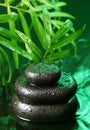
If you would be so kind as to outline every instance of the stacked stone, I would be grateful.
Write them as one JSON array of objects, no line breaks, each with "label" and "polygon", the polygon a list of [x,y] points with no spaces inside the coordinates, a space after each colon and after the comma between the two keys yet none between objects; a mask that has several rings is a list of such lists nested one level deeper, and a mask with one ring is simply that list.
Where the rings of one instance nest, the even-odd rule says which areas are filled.
[{"label": "stacked stone", "polygon": [[36,64],[32,64],[26,68],[25,74],[21,76],[16,80],[15,85],[15,95],[13,96],[12,103],[12,111],[15,115],[21,119],[28,121],[35,122],[55,122],[64,120],[68,119],[73,116],[77,108],[78,102],[77,104],[77,100],[75,96],[75,93],[77,89],[77,85],[75,79],[71,76],[64,72],[61,72],[59,68],[54,64],[43,63],[40,63]]}]

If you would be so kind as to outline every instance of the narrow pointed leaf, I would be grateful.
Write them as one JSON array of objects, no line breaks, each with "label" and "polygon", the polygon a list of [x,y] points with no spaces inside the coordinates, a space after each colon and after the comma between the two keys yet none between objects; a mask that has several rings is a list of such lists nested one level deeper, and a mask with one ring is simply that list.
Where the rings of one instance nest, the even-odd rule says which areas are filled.
[{"label": "narrow pointed leaf", "polygon": [[0,50],[4,57],[8,65],[9,70],[7,82],[8,84],[11,80],[12,74],[12,71],[9,58],[6,52],[0,47]]},{"label": "narrow pointed leaf", "polygon": [[[53,5],[45,6],[45,4],[36,5],[35,3],[34,7],[36,12],[39,12],[43,10],[43,8],[47,8],[49,10],[53,8],[59,8],[63,6],[68,5],[64,2],[56,2],[58,3],[55,2],[53,3],[51,4]],[[34,2],[31,1],[33,5]]]},{"label": "narrow pointed leaf", "polygon": [[2,81],[3,86],[7,81],[6,80],[5,71],[4,67],[2,66],[4,66],[4,62],[3,58],[1,54],[1,51],[0,54],[0,76],[1,74],[0,80],[0,84]]},{"label": "narrow pointed leaf", "polygon": [[[19,58],[17,53],[15,52],[13,52],[13,56],[16,69],[20,68],[19,67]],[[16,26],[14,21],[10,22],[9,23],[9,27],[12,32],[15,30]],[[17,44],[17,40],[12,38],[11,37],[11,41],[14,46],[18,45]],[[12,11],[8,12],[11,13],[11,12]]]},{"label": "narrow pointed leaf", "polygon": [[54,49],[58,49],[56,48],[62,47],[69,44],[70,43],[74,40],[76,39],[81,35],[85,28],[85,25],[84,27],[77,31],[73,33],[68,36],[63,38],[63,39],[56,43],[51,45],[49,49],[49,51],[52,51]]},{"label": "narrow pointed leaf", "polygon": [[34,7],[39,6],[37,1],[35,0],[34,1],[30,0],[30,1],[33,6]]},{"label": "narrow pointed leaf", "polygon": [[1,14],[0,17],[0,23],[4,23],[13,21],[17,20],[18,15],[15,13],[11,13],[13,14]]},{"label": "narrow pointed leaf", "polygon": [[48,47],[51,43],[51,40],[52,32],[51,19],[49,13],[47,9],[43,9],[43,21],[46,35],[46,37],[48,41]]},{"label": "narrow pointed leaf", "polygon": [[51,7],[52,9],[53,6],[54,5],[46,0],[37,0],[39,1],[45,5],[47,7]]},{"label": "narrow pointed leaf", "polygon": [[30,37],[30,30],[27,22],[22,12],[18,11],[21,23],[25,34],[29,37]]},{"label": "narrow pointed leaf", "polygon": [[43,56],[42,52],[41,51],[37,45],[27,36],[21,32],[17,30],[16,31],[17,33],[26,45],[27,51],[30,50],[33,52],[34,52],[34,54],[38,55],[41,59]]},{"label": "narrow pointed leaf", "polygon": [[37,16],[32,10],[31,13],[32,23],[35,31],[42,46],[45,50],[47,49],[48,45],[48,41],[47,40],[45,31]]},{"label": "narrow pointed leaf", "polygon": [[43,3],[42,5],[38,5],[34,6],[36,12],[39,12],[43,10],[44,6]]},{"label": "narrow pointed leaf", "polygon": [[19,54],[24,57],[30,60],[30,61],[34,61],[37,62],[38,60],[38,58],[36,56],[35,58],[33,54],[30,54],[18,46],[17,45],[13,45],[12,42],[2,37],[0,37],[0,44],[15,52],[18,54]]},{"label": "narrow pointed leaf", "polygon": [[2,27],[0,27],[0,36],[4,36],[4,37],[8,38],[12,39],[10,38],[15,39],[21,42],[21,39],[20,38],[15,32]]},{"label": "narrow pointed leaf", "polygon": [[62,2],[58,2],[56,3],[55,1],[54,7],[59,7],[59,8],[63,6],[66,6],[68,4],[66,2],[60,1]]},{"label": "narrow pointed leaf", "polygon": [[65,22],[61,27],[56,33],[53,37],[51,41],[54,42],[61,38],[63,36],[70,30],[73,25],[71,20],[67,19],[69,20],[66,20]]},{"label": "narrow pointed leaf", "polygon": [[28,7],[30,8],[28,9],[34,9],[32,5],[31,6],[31,2],[28,1],[30,0],[22,0],[22,4],[23,3]]},{"label": "narrow pointed leaf", "polygon": [[74,53],[74,48],[70,48],[72,49],[63,50],[59,52],[53,53],[47,57],[46,58],[45,60],[48,61],[53,62],[57,60],[59,60],[73,53]]},{"label": "narrow pointed leaf", "polygon": [[65,17],[75,19],[75,17],[67,13],[63,12],[51,12],[50,15],[52,17]]},{"label": "narrow pointed leaf", "polygon": [[[19,58],[17,53],[15,52],[13,52],[13,56],[16,69],[20,68],[19,67]],[[12,31],[14,31],[16,27],[15,21],[13,21],[15,20],[11,21],[7,24],[9,24],[9,29]],[[13,13],[10,8],[9,3],[10,5],[10,1],[8,0],[6,2],[5,0],[7,7],[7,11],[8,15],[12,15]],[[16,46],[17,44],[17,40],[12,38],[11,39],[12,44]]]},{"label": "narrow pointed leaf", "polygon": [[63,22],[58,20],[54,20],[52,19],[51,21],[52,25],[58,29],[60,29],[60,28],[63,23]]}]

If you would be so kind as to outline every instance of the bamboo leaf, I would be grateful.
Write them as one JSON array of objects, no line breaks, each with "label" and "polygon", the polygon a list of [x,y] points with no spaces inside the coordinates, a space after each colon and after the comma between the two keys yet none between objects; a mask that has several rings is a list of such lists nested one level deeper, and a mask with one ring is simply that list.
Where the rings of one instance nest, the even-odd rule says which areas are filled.
[{"label": "bamboo leaf", "polygon": [[31,50],[34,54],[39,56],[41,59],[43,56],[43,55],[41,51],[31,39],[27,36],[21,32],[17,30],[16,31],[16,32],[20,37],[22,39],[26,46],[27,51],[30,51]]},{"label": "bamboo leaf", "polygon": [[[19,58],[17,53],[15,52],[13,52],[13,56],[16,68],[17,70],[19,67]],[[10,30],[13,31],[15,31],[13,30],[17,27],[16,26],[14,19],[13,21],[9,21],[9,24],[8,22]],[[12,15],[13,13],[10,8],[9,3],[10,5],[10,1],[8,0],[6,2],[5,0],[7,7],[7,11],[8,15]],[[13,45],[17,45],[17,40],[12,38],[11,37],[11,41]]]},{"label": "bamboo leaf", "polygon": [[3,84],[7,83],[6,82],[5,69],[2,67],[4,66],[4,62],[3,58],[1,54],[1,51],[0,54],[0,75],[1,75],[0,79],[2,83]]},{"label": "bamboo leaf", "polygon": [[51,40],[52,32],[51,19],[49,13],[47,9],[43,9],[43,21],[46,35],[46,37],[48,41],[48,47],[51,43]]},{"label": "bamboo leaf", "polygon": [[0,23],[4,23],[14,21],[16,21],[18,16],[16,13],[11,13],[13,14],[0,14]]},{"label": "bamboo leaf", "polygon": [[54,7],[58,7],[59,8],[63,6],[66,6],[67,4],[68,3],[62,1],[60,2],[56,2],[54,3]]},{"label": "bamboo leaf", "polygon": [[[9,72],[7,78],[8,76],[7,82],[8,84],[11,80],[12,75],[12,71],[9,58],[6,52],[0,47],[0,50],[4,57],[7,62],[9,70]],[[3,67],[4,67],[4,66],[3,65]]]},{"label": "bamboo leaf", "polygon": [[38,5],[35,7],[34,7],[36,12],[39,12],[43,10],[44,6],[43,3],[42,5]]},{"label": "bamboo leaf", "polygon": [[71,29],[73,25],[72,21],[68,19],[68,20],[65,21],[65,22],[61,27],[55,34],[52,39],[52,42],[54,42],[61,38],[63,36]]},{"label": "bamboo leaf", "polygon": [[21,23],[25,34],[29,37],[30,37],[30,30],[28,26],[28,24],[22,12],[20,11],[18,11]]},{"label": "bamboo leaf", "polygon": [[75,19],[75,17],[67,13],[63,12],[51,12],[50,15],[52,17],[65,17]]},{"label": "bamboo leaf", "polygon": [[74,48],[70,48],[70,49],[63,50],[59,52],[56,52],[51,54],[47,57],[46,58],[45,60],[51,62],[62,59],[63,58],[73,53],[74,53]]},{"label": "bamboo leaf", "polygon": [[63,23],[63,22],[58,20],[54,20],[52,19],[51,21],[52,25],[58,29],[60,29],[60,27]]},{"label": "bamboo leaf", "polygon": [[66,6],[68,4],[66,2],[62,2],[61,0],[61,2],[51,1],[47,0],[49,1],[45,0],[37,0],[44,5],[45,5],[45,8],[50,9],[55,8],[59,8],[63,6]]},{"label": "bamboo leaf", "polygon": [[85,28],[85,26],[82,26],[84,27],[79,30],[73,33],[68,36],[63,38],[63,39],[56,43],[51,45],[49,49],[49,51],[53,51],[53,49],[57,49],[59,46],[59,48],[64,46],[70,43],[76,39],[81,35]]},{"label": "bamboo leaf", "polygon": [[51,7],[52,8],[53,7],[52,3],[47,1],[48,0],[37,0],[42,3],[47,7]]},{"label": "bamboo leaf", "polygon": [[34,9],[32,5],[31,6],[31,2],[28,1],[30,0],[22,0],[22,4],[23,3],[28,7],[30,8],[28,9]]},{"label": "bamboo leaf", "polygon": [[31,54],[27,52],[18,46],[17,45],[13,45],[12,42],[0,36],[0,44],[15,52],[18,54],[19,54],[24,57],[30,60],[31,61],[33,61],[38,62],[38,58],[33,55],[33,53],[31,53]]},{"label": "bamboo leaf", "polygon": [[42,46],[45,50],[47,49],[48,45],[48,40],[47,40],[45,31],[37,16],[34,11],[31,11],[31,13],[32,23],[35,31]]},{"label": "bamboo leaf", "polygon": [[[44,5],[46,4],[34,5],[34,7],[36,12],[40,12],[41,11],[45,8],[47,8],[49,10],[53,8],[59,8],[63,6],[64,6],[68,5],[64,2],[53,2],[52,5],[46,6]],[[34,0],[33,3],[32,1],[31,1],[33,5]]]},{"label": "bamboo leaf", "polygon": [[16,1],[14,0],[5,0],[5,4],[9,3],[7,4],[12,4]]},{"label": "bamboo leaf", "polygon": [[0,27],[0,36],[4,36],[4,37],[8,38],[12,39],[10,38],[15,39],[21,42],[22,40],[20,38],[15,32],[2,27]]}]

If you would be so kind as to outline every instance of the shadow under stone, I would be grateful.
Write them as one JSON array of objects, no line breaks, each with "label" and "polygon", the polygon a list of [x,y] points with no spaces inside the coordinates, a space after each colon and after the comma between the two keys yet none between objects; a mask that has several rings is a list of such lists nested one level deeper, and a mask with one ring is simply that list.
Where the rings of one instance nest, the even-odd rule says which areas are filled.
[{"label": "shadow under stone", "polygon": [[69,119],[71,120],[67,120],[62,122],[58,122],[54,123],[56,122],[52,123],[31,123],[26,121],[20,120],[19,119],[18,123],[16,123],[16,130],[22,130],[20,129],[25,130],[73,130],[79,127],[78,126],[78,125],[75,119]]}]

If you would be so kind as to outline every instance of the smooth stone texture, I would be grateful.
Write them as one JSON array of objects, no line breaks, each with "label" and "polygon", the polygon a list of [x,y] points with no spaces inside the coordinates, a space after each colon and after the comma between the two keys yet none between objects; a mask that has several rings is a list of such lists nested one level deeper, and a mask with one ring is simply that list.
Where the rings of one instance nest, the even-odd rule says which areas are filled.
[{"label": "smooth stone texture", "polygon": [[38,122],[33,123],[35,122],[31,123],[33,122],[23,120],[18,118],[19,117],[14,116],[14,119],[15,117],[17,124],[16,122],[16,127],[17,129],[15,130],[77,130],[75,129],[79,127],[78,126],[77,122],[74,117],[73,115],[73,117],[69,116],[69,119],[67,116],[67,119],[63,121],[59,122],[51,122],[47,123],[49,122],[44,123],[46,122],[42,122],[36,123]]},{"label": "smooth stone texture", "polygon": [[73,77],[69,75],[64,72],[62,72],[61,77],[58,83],[60,85],[52,86],[32,86],[27,84],[27,80],[26,79],[23,75],[19,77],[16,81],[15,86],[15,92],[19,97],[22,102],[29,104],[29,103],[38,104],[54,104],[59,103],[63,104],[68,102],[69,99],[70,101],[70,99],[75,93],[77,89],[77,85]]},{"label": "smooth stone texture", "polygon": [[19,96],[14,95],[12,102],[12,113],[14,114],[21,119],[28,121],[35,122],[54,122],[61,121],[67,118],[68,116],[68,119],[71,115],[75,115],[74,114],[77,109],[78,104],[77,100],[75,96],[66,104],[61,105],[61,104],[45,105],[36,105],[28,104],[30,105],[21,102],[18,97]]},{"label": "smooth stone texture", "polygon": [[43,86],[42,85],[44,86],[45,85],[53,85],[54,84],[59,80],[61,73],[60,69],[56,66],[58,65],[46,63],[40,63],[36,64],[34,63],[30,65],[26,68],[25,73],[25,77],[27,78],[28,82],[33,84],[41,86],[39,85]]}]

